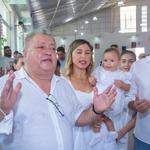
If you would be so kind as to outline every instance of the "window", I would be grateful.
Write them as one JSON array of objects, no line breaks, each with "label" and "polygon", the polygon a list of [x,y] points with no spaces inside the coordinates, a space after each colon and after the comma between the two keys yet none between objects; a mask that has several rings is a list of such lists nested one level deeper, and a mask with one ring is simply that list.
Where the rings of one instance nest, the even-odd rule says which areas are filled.
[{"label": "window", "polygon": [[120,7],[120,32],[126,33],[129,32],[136,32],[136,6],[128,6],[126,7]]},{"label": "window", "polygon": [[141,9],[141,22],[140,27],[141,25],[141,31],[143,32],[147,32],[147,6],[142,6]]},{"label": "window", "polygon": [[[1,2],[0,3],[0,13],[1,17],[5,22],[9,24],[9,12],[3,1]],[[8,31],[8,26],[5,26],[7,25],[2,22],[2,28],[1,26],[2,30],[1,32],[2,36],[3,36],[7,37],[8,35],[7,34],[9,30]]]}]

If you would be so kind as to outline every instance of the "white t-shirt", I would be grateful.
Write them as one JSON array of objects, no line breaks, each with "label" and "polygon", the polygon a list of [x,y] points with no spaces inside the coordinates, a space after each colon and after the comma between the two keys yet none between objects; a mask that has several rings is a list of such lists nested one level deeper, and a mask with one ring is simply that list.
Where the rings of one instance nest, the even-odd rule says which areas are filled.
[{"label": "white t-shirt", "polygon": [[[137,95],[140,97],[138,98],[143,98],[149,100],[150,102],[150,82],[149,78],[150,72],[150,56],[147,56],[147,57],[138,61],[134,63],[131,69],[131,73],[133,74],[133,79],[134,79],[137,86]],[[150,118],[150,110],[144,113],[137,113],[137,116],[135,130],[135,136],[140,140],[146,143],[150,144],[150,124],[149,126]]]},{"label": "white t-shirt", "polygon": [[[22,86],[21,90],[18,96],[17,102],[13,110],[13,118],[8,119],[9,122],[14,121],[8,125],[7,121],[0,122],[0,138],[3,150],[73,150],[73,128],[75,124],[76,120],[79,116],[82,110],[83,110],[81,106],[78,102],[76,96],[74,92],[70,86],[64,79],[54,76],[53,77],[51,83],[51,90],[50,95],[46,95],[40,88],[27,74],[22,67],[19,71],[15,72],[16,77],[14,81],[14,87],[18,82],[22,82]],[[7,76],[5,76],[0,79],[0,92],[1,92],[7,78]],[[61,116],[60,112],[64,114],[64,116]],[[6,132],[7,130],[11,133]],[[12,133],[10,132],[12,128]]]}]

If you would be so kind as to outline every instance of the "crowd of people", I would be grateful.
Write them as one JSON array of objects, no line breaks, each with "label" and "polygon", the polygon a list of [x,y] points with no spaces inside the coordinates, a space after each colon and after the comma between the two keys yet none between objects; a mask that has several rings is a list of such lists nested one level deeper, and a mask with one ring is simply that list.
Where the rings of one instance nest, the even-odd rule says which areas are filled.
[{"label": "crowd of people", "polygon": [[22,67],[23,63],[23,57],[22,53],[21,53],[17,51],[12,52],[11,48],[9,46],[5,46],[4,49],[4,56],[0,56],[0,77],[6,74],[11,70],[14,71],[18,70]]},{"label": "crowd of people", "polygon": [[104,51],[101,65],[95,67],[93,60],[93,48],[89,41],[82,39],[76,39],[71,43],[66,53],[64,47],[60,47],[56,48],[56,44],[53,37],[45,33],[39,32],[29,34],[25,40],[25,46],[23,54],[15,51],[12,59],[10,49],[4,51],[4,57],[10,58],[13,63],[13,67],[5,70],[1,69],[0,88],[0,142],[3,150],[47,150],[51,149],[58,150],[131,150],[150,150],[150,128],[148,124],[150,120],[150,96],[149,92],[150,84],[148,81],[150,55],[137,61],[134,52],[127,50],[121,53],[117,45],[114,44],[109,48]]}]

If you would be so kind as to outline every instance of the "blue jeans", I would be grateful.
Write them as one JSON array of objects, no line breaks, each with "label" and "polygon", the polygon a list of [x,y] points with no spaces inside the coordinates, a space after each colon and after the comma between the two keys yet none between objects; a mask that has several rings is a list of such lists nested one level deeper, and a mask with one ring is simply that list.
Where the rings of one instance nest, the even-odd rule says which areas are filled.
[{"label": "blue jeans", "polygon": [[150,144],[145,143],[138,139],[134,136],[134,150],[150,150]]}]

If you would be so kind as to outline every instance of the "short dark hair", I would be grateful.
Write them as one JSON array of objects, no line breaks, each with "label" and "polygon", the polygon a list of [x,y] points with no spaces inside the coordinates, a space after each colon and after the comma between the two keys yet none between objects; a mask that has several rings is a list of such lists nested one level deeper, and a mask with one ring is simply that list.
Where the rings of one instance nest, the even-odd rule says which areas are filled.
[{"label": "short dark hair", "polygon": [[57,52],[63,52],[65,55],[65,48],[62,46],[61,46],[57,48]]},{"label": "short dark hair", "polygon": [[10,47],[8,46],[4,46],[4,50],[5,50],[9,48],[10,50]]},{"label": "short dark hair", "polygon": [[18,54],[19,52],[17,50],[12,53],[14,54]]},{"label": "short dark hair", "polygon": [[116,44],[113,44],[109,47],[112,48],[117,48],[120,47]]}]

